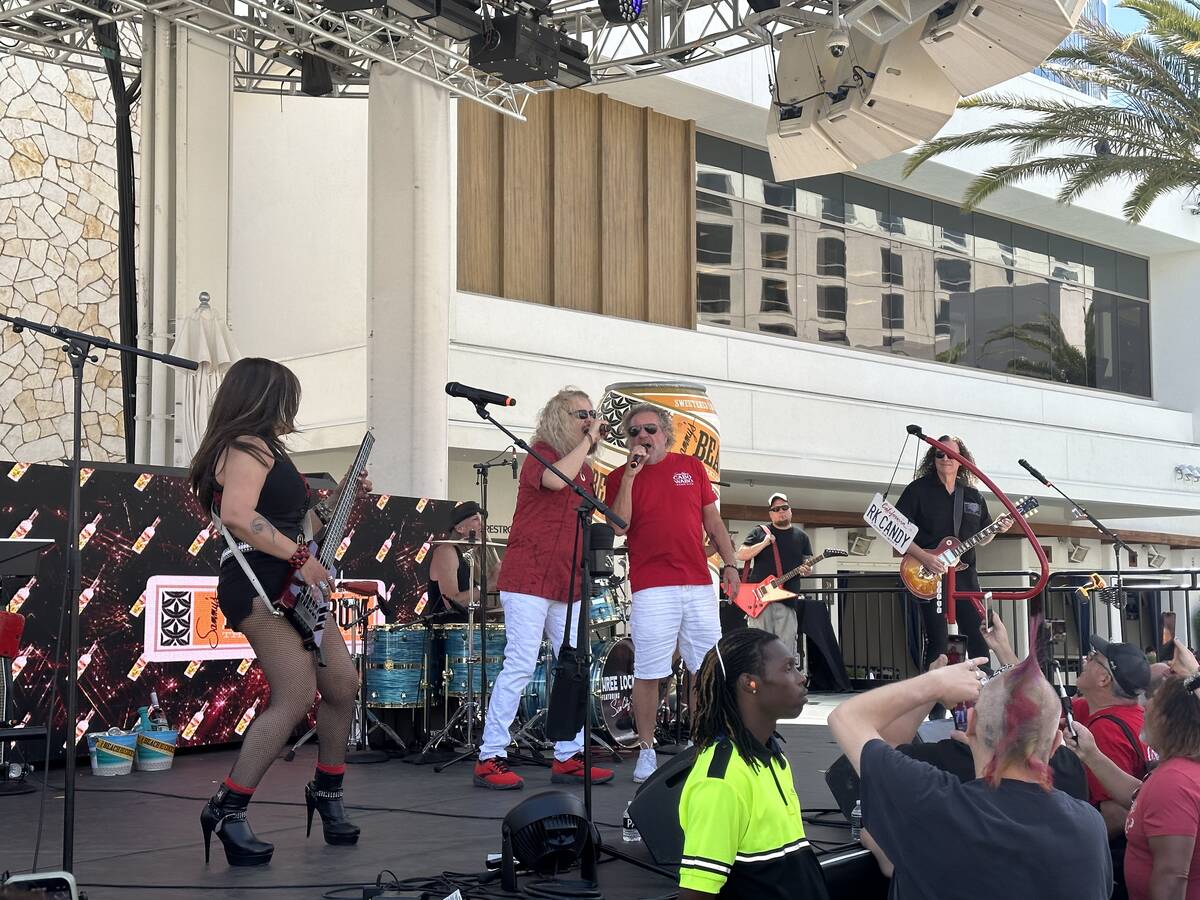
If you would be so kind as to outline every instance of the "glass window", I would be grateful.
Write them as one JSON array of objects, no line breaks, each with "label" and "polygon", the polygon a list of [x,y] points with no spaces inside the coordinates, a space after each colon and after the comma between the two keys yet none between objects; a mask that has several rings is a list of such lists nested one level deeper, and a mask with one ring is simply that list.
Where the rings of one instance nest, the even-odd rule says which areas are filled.
[{"label": "glass window", "polygon": [[881,268],[884,284],[904,286],[904,259],[903,252],[898,249],[896,244],[889,247],[881,248]]},{"label": "glass window", "polygon": [[962,212],[960,208],[935,201],[933,208],[933,217],[934,221],[933,238],[935,248],[939,249],[971,255],[974,249],[973,236],[971,230],[971,214]]},{"label": "glass window", "polygon": [[716,196],[699,190],[696,196],[697,214],[708,213],[727,216],[733,215],[733,202],[723,197]]},{"label": "glass window", "polygon": [[1087,386],[1090,380],[1089,375],[1087,341],[1090,295],[1082,286],[1049,281],[1048,286],[1048,313],[1051,325],[1053,352],[1053,380],[1062,383]]},{"label": "glass window", "polygon": [[844,192],[844,179],[842,175],[825,175],[806,179],[795,182],[797,193],[797,208],[799,212],[826,221],[841,223],[845,217]]},{"label": "glass window", "polygon": [[697,175],[697,186],[735,196],[743,196],[742,151],[741,145],[702,133],[696,133]]},{"label": "glass window", "polygon": [[847,313],[847,296],[845,287],[841,285],[818,285],[816,294],[817,302],[817,314],[819,318],[828,320],[845,322]]},{"label": "glass window", "polygon": [[888,210],[889,188],[848,176],[845,179],[845,223],[870,232],[881,234],[888,233]]},{"label": "glass window", "polygon": [[1119,374],[1117,362],[1117,298],[1110,294],[1096,291],[1091,294],[1091,303],[1088,311],[1086,345],[1088,368],[1089,386],[1109,390],[1119,390]]},{"label": "glass window", "polygon": [[1050,234],[1049,239],[1049,245],[1051,265],[1051,277],[1062,280],[1083,283],[1084,279],[1083,274],[1084,265],[1083,256],[1083,244],[1078,241],[1058,235]]},{"label": "glass window", "polygon": [[902,330],[905,326],[904,312],[905,308],[904,302],[905,298],[903,294],[897,293],[885,293],[882,297],[882,327],[889,330],[894,329]]},{"label": "glass window", "polygon": [[816,237],[815,274],[819,276],[836,277],[846,277],[846,249],[845,236],[842,231],[822,233]]},{"label": "glass window", "polygon": [[764,276],[761,279],[761,292],[760,313],[791,313],[791,308],[788,286],[788,281]]},{"label": "glass window", "polygon": [[1013,277],[1013,353],[1010,371],[1014,374],[1051,380],[1053,373],[1055,357],[1061,352],[1061,341],[1058,329],[1050,316],[1049,301],[1050,293],[1048,279],[1016,271]]},{"label": "glass window", "polygon": [[851,346],[867,349],[882,349],[887,346],[881,325],[884,288],[883,251],[891,248],[889,238],[847,230],[846,237],[847,335]]},{"label": "glass window", "polygon": [[974,269],[975,280],[973,337],[977,350],[976,367],[999,372],[1008,372],[1014,355],[1012,270],[976,263]]},{"label": "glass window", "polygon": [[1084,283],[1089,286],[1115,291],[1117,287],[1117,272],[1116,251],[1092,245],[1086,244],[1084,248]]},{"label": "glass window", "polygon": [[1050,271],[1049,264],[1049,235],[1042,230],[1019,224],[1012,224],[1014,265],[1018,268],[1040,275],[1048,275]]},{"label": "glass window", "polygon": [[1014,254],[1012,222],[980,214],[974,214],[973,221],[974,241],[975,245],[974,254],[977,259],[1003,266],[1012,266]]},{"label": "glass window", "polygon": [[760,234],[761,244],[761,266],[766,269],[781,269],[786,270],[794,268],[789,264],[790,234],[764,231]]},{"label": "glass window", "polygon": [[1118,298],[1118,353],[1120,390],[1125,393],[1146,397],[1151,396],[1149,304],[1124,298]]},{"label": "glass window", "polygon": [[697,287],[698,309],[701,316],[721,315],[726,317],[731,311],[732,300],[731,285],[731,276],[711,273],[699,272],[697,276]]},{"label": "glass window", "polygon": [[733,262],[734,224],[706,221],[697,221],[697,263],[705,265],[716,265],[731,266]]},{"label": "glass window", "polygon": [[907,240],[927,245],[933,241],[933,201],[928,198],[895,189],[889,189],[889,223],[892,234],[903,237]]},{"label": "glass window", "polygon": [[1117,272],[1117,290],[1121,293],[1148,300],[1148,265],[1147,260],[1119,253],[1116,258]]}]

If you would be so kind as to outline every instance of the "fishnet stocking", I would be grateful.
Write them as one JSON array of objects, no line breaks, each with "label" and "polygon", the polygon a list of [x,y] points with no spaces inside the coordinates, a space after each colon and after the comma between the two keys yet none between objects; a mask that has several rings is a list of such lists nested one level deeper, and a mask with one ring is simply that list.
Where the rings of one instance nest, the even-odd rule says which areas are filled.
[{"label": "fishnet stocking", "polygon": [[249,639],[270,685],[270,702],[266,709],[256,717],[244,739],[239,756],[230,775],[230,781],[254,789],[283,748],[295,726],[310,708],[318,688],[322,695],[317,715],[318,761],[326,765],[341,765],[344,761],[348,736],[354,713],[359,680],[340,632],[333,626],[327,626],[322,644],[325,667],[318,667],[314,655],[304,650],[299,634],[284,618],[272,615],[260,599],[254,599],[252,613],[242,621],[241,630]]}]

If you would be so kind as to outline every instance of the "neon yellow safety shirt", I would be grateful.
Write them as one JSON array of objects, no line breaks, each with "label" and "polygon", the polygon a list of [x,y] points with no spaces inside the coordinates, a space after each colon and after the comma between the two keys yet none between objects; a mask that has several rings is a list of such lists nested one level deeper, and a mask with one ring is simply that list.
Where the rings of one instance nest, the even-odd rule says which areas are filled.
[{"label": "neon yellow safety shirt", "polygon": [[679,816],[685,838],[680,870],[680,887],[730,898],[752,898],[756,900],[828,898],[821,868],[805,836],[800,806],[788,764],[774,739],[756,767],[744,761],[730,740],[722,740],[701,750],[689,775],[681,797]]}]

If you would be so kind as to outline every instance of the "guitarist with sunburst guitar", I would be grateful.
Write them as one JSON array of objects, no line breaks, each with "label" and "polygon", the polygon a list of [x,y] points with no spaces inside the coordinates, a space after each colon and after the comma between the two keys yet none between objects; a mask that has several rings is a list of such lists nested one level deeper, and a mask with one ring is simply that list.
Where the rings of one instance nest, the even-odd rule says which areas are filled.
[{"label": "guitarist with sunburst guitar", "polygon": [[814,690],[851,691],[827,605],[822,601],[802,596],[800,579],[811,574],[813,566],[822,559],[847,553],[843,550],[814,555],[808,535],[800,527],[792,525],[792,511],[786,494],[775,492],[768,500],[769,523],[753,529],[736,552],[736,558],[750,569],[734,601],[748,616],[747,625],[773,633],[792,651],[798,653],[798,636],[802,631],[807,637],[810,651],[809,678]]},{"label": "guitarist with sunburst guitar", "polygon": [[[947,569],[946,562],[933,552],[948,536],[968,541],[993,524],[985,498],[974,485],[974,476],[955,459],[931,446],[921,460],[914,480],[904,489],[895,507],[919,528],[907,555],[932,575],[943,576]],[[947,649],[948,631],[943,598],[925,599],[914,594],[919,603],[927,634],[922,661],[925,668]],[[967,637],[969,657],[986,657],[989,651],[981,633],[981,615],[971,600],[960,599],[955,606],[960,633]],[[979,591],[979,583],[975,559],[975,550],[1012,526],[1008,521],[977,542],[959,561],[961,566],[956,573],[956,586],[959,590]],[[956,446],[963,457],[973,462],[974,458],[961,438],[943,435],[940,440]]]}]

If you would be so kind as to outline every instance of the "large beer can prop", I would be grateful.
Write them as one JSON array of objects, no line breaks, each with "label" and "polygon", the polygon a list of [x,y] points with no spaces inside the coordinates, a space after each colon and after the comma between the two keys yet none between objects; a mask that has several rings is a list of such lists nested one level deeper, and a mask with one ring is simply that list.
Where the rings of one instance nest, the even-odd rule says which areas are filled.
[{"label": "large beer can prop", "polygon": [[703,385],[686,382],[632,382],[612,384],[606,387],[598,410],[609,427],[609,433],[601,442],[594,456],[592,467],[595,473],[597,496],[609,503],[611,499],[604,496],[606,476],[627,461],[628,445],[619,429],[626,411],[638,403],[649,403],[670,412],[675,440],[667,448],[669,452],[677,452],[697,457],[703,463],[711,481],[718,482],[720,475],[720,433],[717,413]]}]

